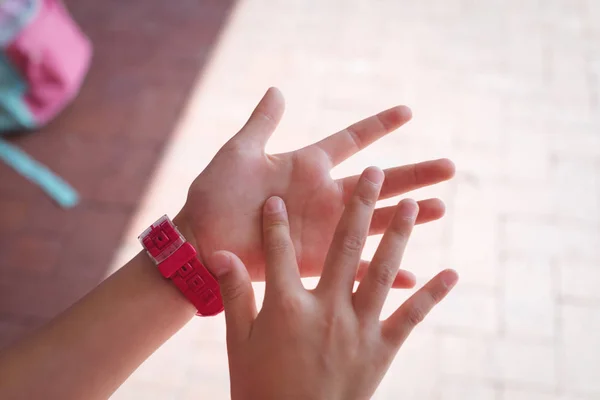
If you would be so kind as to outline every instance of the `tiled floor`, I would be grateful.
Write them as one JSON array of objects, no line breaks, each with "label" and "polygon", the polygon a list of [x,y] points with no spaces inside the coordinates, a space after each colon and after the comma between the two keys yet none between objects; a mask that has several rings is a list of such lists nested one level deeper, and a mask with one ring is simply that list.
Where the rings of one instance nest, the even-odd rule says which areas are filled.
[{"label": "tiled floor", "polygon": [[[134,236],[161,213],[174,213],[183,201],[188,184],[217,150],[241,125],[267,86],[276,85],[286,94],[288,111],[267,149],[273,152],[295,148],[327,135],[356,120],[397,103],[411,105],[415,121],[337,168],[337,176],[357,172],[371,164],[384,167],[440,156],[452,157],[459,169],[454,182],[416,193],[416,197],[440,196],[447,202],[448,214],[443,221],[416,229],[404,265],[424,279],[448,265],[458,269],[463,279],[455,291],[410,338],[382,384],[376,398],[512,400],[585,400],[600,398],[600,294],[600,39],[600,3],[595,0],[443,0],[410,1],[318,0],[291,1],[247,0],[235,3],[230,19],[222,21],[227,7],[216,1],[209,4],[216,16],[205,16],[195,2],[180,3],[172,17],[151,18],[165,12],[159,5],[103,3],[87,8],[73,2],[75,15],[91,25],[90,34],[97,43],[96,64],[78,102],[47,130],[48,134],[19,140],[27,150],[65,175],[84,192],[84,206],[74,212],[58,213],[40,194],[12,177],[0,180],[2,238],[18,231],[18,241],[1,243],[9,261],[2,260],[1,330],[16,332],[50,316],[105,273],[108,260],[74,224],[99,227],[110,245],[122,243],[110,266],[116,268],[138,249]],[[228,391],[223,318],[194,320],[145,363],[115,395],[114,399],[225,398]],[[32,279],[38,298],[19,297],[10,288],[24,276]],[[209,60],[194,58],[193,46],[211,45],[221,22],[224,30]],[[68,244],[82,249],[64,261],[61,249]],[[389,299],[390,309],[408,295],[396,291]],[[166,142],[163,161],[154,173],[152,167]],[[174,36],[166,41],[156,32],[164,29]],[[66,151],[59,162],[50,149]],[[66,221],[57,233],[52,221]],[[68,296],[57,289],[71,284]],[[202,78],[191,82],[200,67]],[[156,46],[143,46],[150,39]]]}]

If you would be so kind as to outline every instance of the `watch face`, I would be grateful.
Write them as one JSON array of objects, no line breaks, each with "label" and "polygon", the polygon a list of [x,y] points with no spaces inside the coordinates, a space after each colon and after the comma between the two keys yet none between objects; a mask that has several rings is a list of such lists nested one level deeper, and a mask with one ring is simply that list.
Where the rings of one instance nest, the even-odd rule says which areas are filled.
[{"label": "watch face", "polygon": [[185,243],[185,239],[179,232],[167,215],[164,215],[141,234],[138,238],[143,246],[157,265],[171,255]]}]

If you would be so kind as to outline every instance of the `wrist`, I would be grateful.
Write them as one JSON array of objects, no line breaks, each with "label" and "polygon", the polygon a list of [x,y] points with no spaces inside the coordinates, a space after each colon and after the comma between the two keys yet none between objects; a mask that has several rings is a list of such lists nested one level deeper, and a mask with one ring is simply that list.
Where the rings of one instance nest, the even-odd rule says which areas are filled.
[{"label": "wrist", "polygon": [[[171,306],[166,308],[167,312],[180,312],[191,318],[190,311],[194,311],[194,309],[189,301],[182,294],[170,280],[164,278],[159,271],[155,262],[145,249],[141,249],[143,250],[135,257],[141,261],[134,264],[135,268],[142,274],[148,277],[147,282],[151,289],[145,292],[152,293],[154,297],[158,299],[162,302]],[[188,231],[188,226],[184,217],[180,213],[174,218],[178,218],[178,222],[174,222],[186,240],[196,248],[194,237]]]},{"label": "wrist", "polygon": [[194,232],[191,228],[185,210],[181,210],[172,220],[166,215],[160,218],[139,236],[139,240],[155,263],[162,277],[170,281],[187,299],[197,310],[197,316],[209,316],[216,315],[224,310],[218,283],[215,277],[203,264],[199,246]]},{"label": "wrist", "polygon": [[196,238],[196,234],[192,228],[192,225],[188,216],[185,205],[179,212],[172,220],[178,230],[191,245],[193,246],[197,253],[199,260],[203,263],[205,263],[206,258],[208,255],[204,253]]}]

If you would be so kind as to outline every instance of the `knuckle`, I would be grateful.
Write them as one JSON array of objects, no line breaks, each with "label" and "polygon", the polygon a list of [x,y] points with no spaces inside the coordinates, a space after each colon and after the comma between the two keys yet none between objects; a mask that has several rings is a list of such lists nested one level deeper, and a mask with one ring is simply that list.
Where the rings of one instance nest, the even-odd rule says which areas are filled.
[{"label": "knuckle", "polygon": [[245,137],[244,133],[244,129],[243,129],[232,138],[219,150],[218,154],[230,157],[241,157],[245,159],[257,157],[261,155],[261,145],[251,138]]},{"label": "knuckle", "polygon": [[353,234],[348,234],[343,237],[341,245],[342,245],[342,251],[346,254],[354,254],[361,251],[364,243],[364,238],[359,235]]},{"label": "knuckle", "polygon": [[355,197],[358,204],[367,207],[374,207],[376,203],[376,199],[373,197],[375,197],[371,191],[363,190],[364,191],[359,191],[357,192]]},{"label": "knuckle", "polygon": [[389,227],[390,231],[399,236],[406,239],[410,236],[411,231],[415,221],[415,217],[411,215],[406,215],[396,211],[396,213],[393,220]]},{"label": "knuckle", "polygon": [[277,120],[275,116],[271,113],[266,108],[261,108],[257,110],[253,116],[254,118],[262,120],[268,124],[275,127],[277,126]]},{"label": "knuckle", "polygon": [[354,125],[347,128],[346,127],[346,132],[349,138],[356,149],[359,150],[363,148],[364,146],[361,139],[360,135],[356,130],[355,126]]},{"label": "knuckle", "polygon": [[243,152],[247,146],[244,146],[244,145],[243,141],[238,138],[235,137],[231,139],[219,150],[219,154],[235,154]]},{"label": "knuckle", "polygon": [[284,254],[289,250],[290,246],[290,242],[284,237],[272,237],[267,244],[267,251],[273,254]]},{"label": "knuckle", "polygon": [[266,230],[274,235],[280,235],[286,232],[289,227],[287,219],[282,218],[280,214],[274,214],[276,215],[271,215],[267,217],[267,223]]},{"label": "knuckle", "polygon": [[265,214],[265,219],[267,223],[267,229],[271,229],[286,228],[288,227],[288,221],[283,212],[279,211],[272,214]]},{"label": "knuckle", "polygon": [[362,178],[357,186],[356,191],[354,196],[354,200],[357,206],[374,207],[377,201],[378,185],[364,178]]},{"label": "knuckle", "polygon": [[377,269],[374,276],[375,283],[380,286],[387,287],[391,286],[396,276],[396,272],[394,267],[387,263],[383,263],[378,265]]},{"label": "knuckle", "polygon": [[410,234],[411,227],[414,225],[416,216],[410,215],[405,215],[401,214],[396,216],[394,223],[391,225],[392,229],[400,234],[407,236]]},{"label": "knuckle", "polygon": [[392,239],[396,244],[398,246],[406,246],[410,238],[411,232],[410,230],[407,230],[405,226],[400,227],[398,226],[393,226],[396,224],[391,224],[386,233],[391,234]]},{"label": "knuckle", "polygon": [[246,289],[244,284],[240,282],[237,283],[221,284],[221,294],[223,298],[227,301],[231,302],[236,300],[241,297],[245,293],[245,289]]},{"label": "knuckle", "polygon": [[420,177],[419,168],[418,164],[413,164],[409,166],[410,170],[410,174],[411,178],[414,183],[417,183],[421,181]]},{"label": "knuckle", "polygon": [[278,303],[278,307],[284,314],[289,315],[297,315],[301,313],[304,308],[303,300],[299,296],[291,294],[282,294],[279,299]]},{"label": "knuckle", "polygon": [[409,308],[406,314],[406,321],[408,325],[412,328],[416,327],[418,325],[422,322],[424,321],[426,314],[425,310],[421,307],[417,306],[414,306]]},{"label": "knuckle", "polygon": [[424,292],[426,293],[426,294],[429,298],[432,305],[432,306],[437,304],[444,298],[445,294],[446,293],[442,290],[434,290],[436,289]]}]

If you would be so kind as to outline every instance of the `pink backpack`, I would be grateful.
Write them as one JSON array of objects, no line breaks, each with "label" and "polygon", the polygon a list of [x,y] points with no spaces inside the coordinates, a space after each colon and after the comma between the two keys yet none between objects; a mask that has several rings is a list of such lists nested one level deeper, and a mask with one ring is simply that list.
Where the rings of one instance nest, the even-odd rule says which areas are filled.
[{"label": "pink backpack", "polygon": [[5,42],[0,44],[5,57],[25,83],[27,89],[23,96],[23,100],[34,121],[23,124],[23,128],[38,127],[48,122],[75,96],[87,71],[91,57],[91,46],[88,39],[83,35],[71,18],[61,2],[56,0],[4,0],[0,6],[0,26],[9,27],[8,21],[19,18],[20,24],[13,24],[12,34],[5,32]]}]

